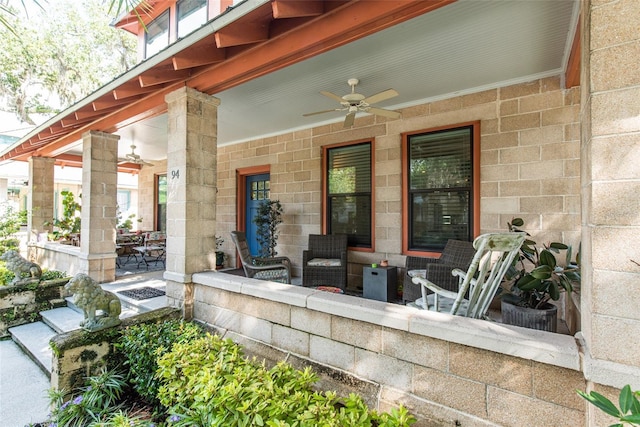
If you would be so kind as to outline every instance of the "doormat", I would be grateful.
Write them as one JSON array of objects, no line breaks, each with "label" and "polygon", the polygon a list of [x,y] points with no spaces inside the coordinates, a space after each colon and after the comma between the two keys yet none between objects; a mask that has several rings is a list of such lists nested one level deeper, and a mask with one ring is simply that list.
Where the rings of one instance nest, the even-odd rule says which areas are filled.
[{"label": "doormat", "polygon": [[150,287],[144,287],[140,288],[118,291],[116,292],[123,295],[123,296],[137,300],[141,300],[148,299],[165,295],[165,291]]}]

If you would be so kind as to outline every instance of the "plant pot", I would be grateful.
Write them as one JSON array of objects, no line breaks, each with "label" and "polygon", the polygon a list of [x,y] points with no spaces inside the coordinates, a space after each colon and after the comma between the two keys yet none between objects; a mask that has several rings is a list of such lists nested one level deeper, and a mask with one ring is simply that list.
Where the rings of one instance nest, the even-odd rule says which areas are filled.
[{"label": "plant pot", "polygon": [[224,264],[224,259],[225,255],[224,252],[217,252],[215,253],[216,257],[216,267],[218,268],[222,268]]},{"label": "plant pot", "polygon": [[557,307],[549,302],[539,309],[535,309],[516,305],[504,298],[501,300],[502,323],[512,325],[524,327],[532,329],[542,330],[555,333],[557,330]]}]

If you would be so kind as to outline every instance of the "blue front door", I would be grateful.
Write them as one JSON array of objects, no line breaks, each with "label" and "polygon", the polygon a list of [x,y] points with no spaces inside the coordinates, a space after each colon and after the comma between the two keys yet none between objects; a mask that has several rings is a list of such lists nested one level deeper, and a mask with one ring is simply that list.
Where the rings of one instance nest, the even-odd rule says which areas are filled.
[{"label": "blue front door", "polygon": [[246,223],[246,236],[251,255],[257,256],[259,252],[257,237],[257,227],[253,220],[255,217],[260,203],[264,200],[269,200],[270,196],[270,174],[264,174],[247,176],[246,181]]}]

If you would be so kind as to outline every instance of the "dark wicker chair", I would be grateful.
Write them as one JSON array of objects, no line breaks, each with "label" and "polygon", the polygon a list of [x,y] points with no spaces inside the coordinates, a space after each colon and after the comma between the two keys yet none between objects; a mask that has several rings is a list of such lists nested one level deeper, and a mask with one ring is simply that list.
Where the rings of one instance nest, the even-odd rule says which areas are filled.
[{"label": "dark wicker chair", "polygon": [[430,282],[438,283],[442,287],[451,291],[457,291],[458,283],[458,278],[452,275],[452,271],[455,267],[466,272],[475,254],[475,250],[472,242],[449,239],[443,250],[440,258],[435,258],[406,256],[405,275],[403,286],[403,302],[412,302],[421,297],[421,289],[419,285],[413,283],[411,279],[406,273],[410,270],[414,270],[421,269],[426,270],[426,276]]},{"label": "dark wicker chair", "polygon": [[231,235],[239,254],[246,277],[264,280],[274,281],[291,284],[291,263],[288,257],[259,258],[251,256],[248,246],[245,232],[236,231],[232,231]]},{"label": "dark wicker chair", "polygon": [[345,290],[347,283],[347,235],[313,235],[309,235],[308,245],[308,249],[303,251],[303,286],[309,287],[316,286],[333,286]]}]

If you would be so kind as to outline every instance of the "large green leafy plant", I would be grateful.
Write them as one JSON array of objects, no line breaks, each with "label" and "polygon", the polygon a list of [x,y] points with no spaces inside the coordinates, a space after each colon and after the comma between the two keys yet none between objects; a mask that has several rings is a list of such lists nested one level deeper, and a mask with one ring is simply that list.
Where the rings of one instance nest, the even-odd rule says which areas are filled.
[{"label": "large green leafy plant", "polygon": [[[541,308],[550,300],[558,300],[562,291],[572,292],[574,283],[580,283],[580,253],[577,254],[575,261],[572,261],[572,248],[564,243],[552,242],[539,247],[534,240],[526,238],[521,247],[519,256],[514,263],[507,276],[513,283],[510,293],[515,296],[511,301],[523,306],[533,308]],[[525,224],[521,218],[514,218],[508,225],[509,230],[515,232],[524,232],[520,228]],[[565,261],[563,266],[559,264],[555,256],[565,251]]]},{"label": "large green leafy plant", "polygon": [[637,397],[640,397],[640,391],[632,392],[630,386],[626,385],[621,391],[619,395],[619,408],[606,397],[599,393],[592,391],[588,394],[578,389],[577,393],[592,404],[607,414],[618,419],[620,423],[613,424],[608,427],[640,426],[640,402]]},{"label": "large green leafy plant", "polygon": [[63,213],[61,218],[54,220],[46,224],[51,224],[55,227],[53,233],[52,233],[55,240],[62,238],[65,239],[69,238],[73,234],[80,233],[81,227],[81,218],[80,216],[81,206],[75,199],[75,195],[70,191],[64,190],[60,193],[63,197],[62,201],[63,209]]}]

